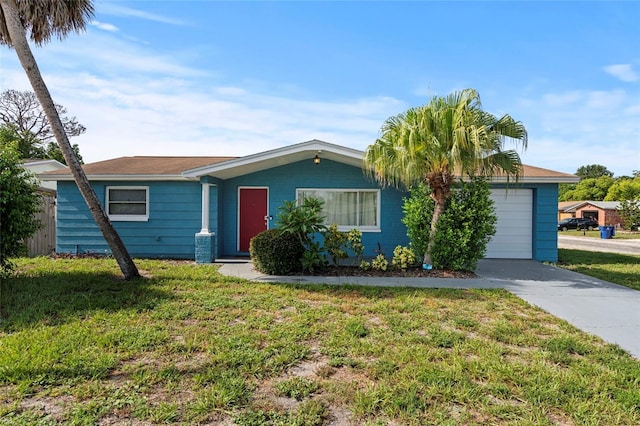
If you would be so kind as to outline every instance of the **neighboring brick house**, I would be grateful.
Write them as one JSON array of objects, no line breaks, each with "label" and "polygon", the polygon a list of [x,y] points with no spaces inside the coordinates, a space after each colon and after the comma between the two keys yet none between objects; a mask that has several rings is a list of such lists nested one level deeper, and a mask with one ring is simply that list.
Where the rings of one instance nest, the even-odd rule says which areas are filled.
[{"label": "neighboring brick house", "polygon": [[598,222],[600,226],[623,226],[623,221],[620,217],[617,210],[621,203],[617,201],[583,201],[581,202],[573,202],[562,209],[563,205],[559,203],[559,217],[565,218],[567,217],[592,218]]}]

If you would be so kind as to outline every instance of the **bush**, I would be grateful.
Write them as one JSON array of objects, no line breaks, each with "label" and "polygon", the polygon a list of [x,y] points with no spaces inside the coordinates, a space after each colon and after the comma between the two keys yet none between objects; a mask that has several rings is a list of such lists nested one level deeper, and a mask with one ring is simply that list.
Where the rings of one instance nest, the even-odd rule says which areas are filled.
[{"label": "bush", "polygon": [[339,265],[340,261],[349,257],[349,249],[359,262],[362,260],[362,256],[364,252],[364,246],[362,243],[362,232],[357,229],[352,229],[348,232],[339,231],[337,224],[332,224],[323,232],[324,240],[324,248],[328,253],[334,265]]},{"label": "bush", "polygon": [[419,256],[424,256],[427,249],[430,235],[431,219],[434,207],[434,200],[430,198],[431,188],[425,184],[421,184],[410,189],[410,197],[403,200],[403,211],[404,215],[402,221],[407,226],[407,235],[410,241],[410,248]]},{"label": "bush", "polygon": [[339,231],[337,224],[331,224],[323,234],[324,236],[324,246],[330,257],[334,265],[338,265],[341,260],[348,258],[348,255],[345,249],[348,241],[347,238],[347,233]]},{"label": "bush", "polygon": [[[461,270],[474,271],[479,259],[483,258],[486,252],[486,246],[495,233],[497,218],[494,211],[493,204],[489,197],[490,192],[488,183],[483,178],[474,178],[469,182],[459,182],[454,185],[451,196],[447,201],[444,212],[440,217],[434,237],[434,246],[432,252],[433,266],[438,269]],[[405,200],[403,207],[405,215],[403,222],[407,227],[412,249],[421,256],[426,251],[434,202],[429,196],[430,190],[425,184],[411,190],[411,197]]]},{"label": "bush", "polygon": [[375,270],[383,271],[387,271],[389,263],[382,253],[380,254],[374,258],[371,263],[371,268]]},{"label": "bush", "polygon": [[34,234],[41,225],[36,215],[41,209],[40,203],[41,198],[37,191],[38,183],[33,175],[22,167],[15,142],[0,147],[0,276],[11,272],[13,266],[9,258],[25,255],[27,250],[24,240]]},{"label": "bush", "polygon": [[308,272],[313,273],[316,271],[323,270],[328,265],[328,261],[326,259],[326,255],[323,254],[323,247],[321,247],[320,242],[314,241],[307,245],[304,249],[303,255],[301,261],[302,266],[302,270]]},{"label": "bush", "polygon": [[324,223],[324,217],[322,214],[323,200],[313,197],[308,197],[303,199],[301,205],[294,201],[284,201],[283,205],[279,207],[278,222],[278,226],[283,232],[293,234],[297,236],[303,245],[308,245],[314,240],[314,234],[326,230]]},{"label": "bush", "polygon": [[301,260],[305,250],[296,234],[283,232],[278,229],[270,229],[260,233],[251,239],[250,244],[250,254],[255,268],[260,272],[271,275],[285,275],[294,272],[300,271],[302,267]]},{"label": "bush", "polygon": [[410,248],[401,246],[399,245],[394,249],[392,261],[393,266],[402,270],[406,270],[410,267],[418,266],[418,263],[416,255]]},{"label": "bush", "polygon": [[302,269],[309,272],[324,268],[327,264],[325,256],[321,253],[326,249],[314,241],[316,233],[324,232],[327,228],[324,224],[324,216],[322,216],[322,210],[323,202],[320,198],[308,197],[303,199],[301,205],[294,201],[284,201],[283,205],[279,207],[278,224],[283,233],[291,234],[296,236],[303,248],[303,253],[301,257],[301,261]]}]

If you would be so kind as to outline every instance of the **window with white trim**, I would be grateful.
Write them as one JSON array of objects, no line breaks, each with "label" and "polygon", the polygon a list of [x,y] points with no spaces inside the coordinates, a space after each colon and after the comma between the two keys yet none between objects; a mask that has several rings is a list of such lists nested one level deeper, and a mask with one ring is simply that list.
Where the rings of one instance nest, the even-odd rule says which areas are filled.
[{"label": "window with white trim", "polygon": [[314,188],[312,189],[297,189],[296,194],[297,201],[300,203],[304,198],[313,197],[321,199],[324,203],[322,212],[325,217],[325,225],[336,224],[340,230],[347,231],[355,228],[364,231],[380,231],[380,190],[352,189],[326,189]]},{"label": "window with white trim", "polygon": [[115,186],[108,186],[106,189],[106,198],[107,214],[112,221],[148,221],[149,217],[149,187]]}]

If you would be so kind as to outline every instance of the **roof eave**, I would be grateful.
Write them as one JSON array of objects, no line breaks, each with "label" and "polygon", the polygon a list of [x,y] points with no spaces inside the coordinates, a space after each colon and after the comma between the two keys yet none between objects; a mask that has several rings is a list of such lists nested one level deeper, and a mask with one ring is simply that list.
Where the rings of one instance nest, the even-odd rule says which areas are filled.
[{"label": "roof eave", "polygon": [[[179,174],[154,174],[142,175],[138,174],[134,175],[128,174],[130,175],[87,175],[87,179],[90,181],[179,181],[198,180],[196,179],[191,179]],[[56,175],[46,174],[44,175],[36,175],[40,180],[47,181],[74,181],[73,176],[68,174],[62,175]]]},{"label": "roof eave", "polygon": [[579,182],[579,178],[575,177],[561,177],[563,176],[555,177],[547,177],[531,176],[529,177],[525,176],[518,179],[512,178],[508,179],[505,177],[493,177],[490,179],[490,183],[507,183],[511,184],[534,183],[575,183]]},{"label": "roof eave", "polygon": [[301,161],[307,158],[311,161],[316,154],[323,158],[359,167],[361,166],[364,152],[350,148],[332,144],[317,139],[279,148],[211,165],[184,171],[182,175],[187,178],[196,178],[207,175],[225,179],[231,178]]}]

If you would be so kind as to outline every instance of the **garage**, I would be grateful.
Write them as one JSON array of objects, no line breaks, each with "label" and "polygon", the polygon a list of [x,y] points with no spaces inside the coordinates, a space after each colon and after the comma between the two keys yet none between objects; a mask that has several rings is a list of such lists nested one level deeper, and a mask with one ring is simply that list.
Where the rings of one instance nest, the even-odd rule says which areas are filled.
[{"label": "garage", "polygon": [[494,203],[498,220],[496,233],[487,246],[486,258],[532,259],[533,201],[533,189],[510,189],[492,189],[490,197]]}]

